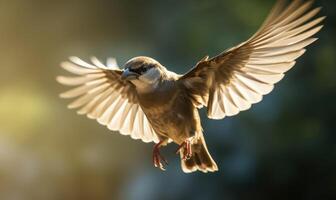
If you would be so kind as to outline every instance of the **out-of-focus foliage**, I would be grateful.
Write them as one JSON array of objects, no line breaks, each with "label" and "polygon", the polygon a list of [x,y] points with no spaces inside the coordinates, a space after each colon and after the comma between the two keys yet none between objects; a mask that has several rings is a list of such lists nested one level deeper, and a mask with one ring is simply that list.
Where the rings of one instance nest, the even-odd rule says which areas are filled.
[{"label": "out-of-focus foliage", "polygon": [[323,6],[322,14],[328,16],[324,28],[318,35],[320,40],[309,47],[307,52],[270,95],[266,96],[263,101],[237,116],[218,121],[208,120],[202,110],[203,123],[209,149],[218,163],[220,172],[212,174],[183,174],[179,166],[179,158],[172,153],[177,146],[172,145],[162,150],[171,163],[165,173],[151,167],[151,144],[145,144],[109,131],[95,122],[66,109],[67,102],[58,98],[58,94],[65,89],[56,83],[55,76],[64,72],[58,67],[60,62],[73,54],[85,58],[95,55],[102,59],[114,55],[121,65],[129,58],[139,55],[147,55],[155,58],[170,69],[180,73],[185,72],[206,54],[214,55],[248,38],[259,26],[275,1],[257,0],[171,1],[140,1],[106,0],[94,1],[72,0],[44,1],[1,0],[0,8],[0,200],[29,199],[96,199],[259,199],[336,199],[336,70],[335,19],[336,1],[316,0],[315,5]]}]

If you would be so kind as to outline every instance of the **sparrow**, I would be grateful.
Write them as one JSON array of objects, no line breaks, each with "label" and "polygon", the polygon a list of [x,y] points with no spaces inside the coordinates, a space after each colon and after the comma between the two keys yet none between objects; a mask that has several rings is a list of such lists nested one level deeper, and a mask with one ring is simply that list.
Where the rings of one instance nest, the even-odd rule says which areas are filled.
[{"label": "sparrow", "polygon": [[299,0],[295,0],[288,4],[284,1],[280,0],[275,5],[266,19],[257,32],[246,41],[211,58],[207,55],[197,63],[191,70],[184,74],[178,74],[171,71],[154,59],[149,57],[141,56],[133,58],[126,62],[121,70],[113,57],[109,58],[105,65],[94,56],[89,64],[77,57],[70,57],[68,61],[61,63],[61,67],[75,75],[69,76],[59,76],[55,79],[60,83],[74,88],[62,93],[59,97],[74,99],[67,107],[71,109],[77,109],[77,113],[96,120],[101,124],[113,131],[118,131],[123,135],[128,135],[134,139],[140,139],[144,142],[154,142],[153,155],[153,163],[155,167],[165,170],[164,165],[168,164],[164,157],[160,154],[160,148],[172,142],[179,146],[176,152],[180,154],[182,171],[186,173],[197,171],[208,172],[214,172],[218,170],[217,164],[209,153],[205,140],[198,110],[205,106],[208,118],[213,119],[220,119],[236,115],[242,111],[248,110],[252,105],[261,101],[263,96],[271,92],[275,84],[283,78],[285,73],[295,65],[296,59],[305,53],[305,47],[317,40],[314,36],[324,26],[320,24],[326,17],[315,17],[319,12],[321,8],[312,8],[313,1],[303,2]]}]

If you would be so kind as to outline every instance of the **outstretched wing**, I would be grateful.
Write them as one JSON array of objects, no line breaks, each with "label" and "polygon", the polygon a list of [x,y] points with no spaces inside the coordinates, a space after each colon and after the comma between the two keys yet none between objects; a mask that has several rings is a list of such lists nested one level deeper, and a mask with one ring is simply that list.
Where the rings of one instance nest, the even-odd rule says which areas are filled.
[{"label": "outstretched wing", "polygon": [[250,39],[233,48],[226,51],[213,58],[209,59],[206,57],[202,60],[192,69],[179,79],[187,90],[191,98],[197,106],[207,106],[207,113],[209,118],[217,119],[221,119],[227,116],[232,116],[237,114],[241,111],[249,109],[251,105],[262,100],[262,96],[271,92],[275,84],[284,77],[284,73],[294,66],[295,60],[305,52],[305,47],[314,42],[318,38],[312,38],[322,27],[321,23],[325,17],[314,18],[321,8],[311,9],[312,1],[304,3],[299,0],[294,0],[291,4],[286,7],[284,1],[278,1],[262,26]]},{"label": "outstretched wing", "polygon": [[95,57],[91,58],[92,65],[76,57],[70,57],[70,61],[64,62],[60,66],[69,72],[77,76],[58,76],[57,81],[62,84],[69,86],[76,87],[59,95],[62,98],[74,98],[75,100],[68,105],[68,108],[73,109],[78,109],[77,113],[86,115],[92,119],[96,119],[99,123],[107,126],[110,130],[117,131],[124,135],[129,135],[134,139],[140,139],[145,142],[159,142],[158,138],[156,134],[138,103],[137,97],[134,86],[128,82],[121,80],[121,75],[122,71],[118,68],[115,59],[108,59],[106,66]]}]

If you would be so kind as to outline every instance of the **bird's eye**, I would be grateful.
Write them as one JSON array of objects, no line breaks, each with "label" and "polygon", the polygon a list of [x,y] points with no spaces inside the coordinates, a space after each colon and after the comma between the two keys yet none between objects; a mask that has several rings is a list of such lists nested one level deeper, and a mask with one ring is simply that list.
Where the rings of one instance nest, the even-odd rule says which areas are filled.
[{"label": "bird's eye", "polygon": [[146,67],[142,67],[138,70],[140,70],[140,74],[142,74],[147,71],[147,68]]},{"label": "bird's eye", "polygon": [[147,71],[147,67],[145,66],[141,66],[135,69],[131,69],[129,70],[138,74],[142,74],[146,72]]}]

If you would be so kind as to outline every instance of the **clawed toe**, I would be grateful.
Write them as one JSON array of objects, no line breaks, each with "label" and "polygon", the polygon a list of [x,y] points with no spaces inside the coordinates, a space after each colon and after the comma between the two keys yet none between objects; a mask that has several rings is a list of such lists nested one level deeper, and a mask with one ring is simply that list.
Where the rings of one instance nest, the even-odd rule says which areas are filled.
[{"label": "clawed toe", "polygon": [[184,141],[179,147],[176,151],[176,155],[177,154],[182,150],[183,154],[182,158],[183,160],[187,160],[191,158],[192,157],[191,144],[190,140],[188,139]]},{"label": "clawed toe", "polygon": [[168,163],[166,159],[162,156],[161,156],[159,152],[155,153],[154,152],[153,158],[153,162],[154,166],[164,171],[165,171],[164,164],[168,165]]},{"label": "clawed toe", "polygon": [[168,165],[168,161],[160,154],[159,148],[162,142],[159,143],[154,146],[153,153],[153,161],[154,167],[159,168],[161,170],[165,171],[164,164],[167,165]]}]

